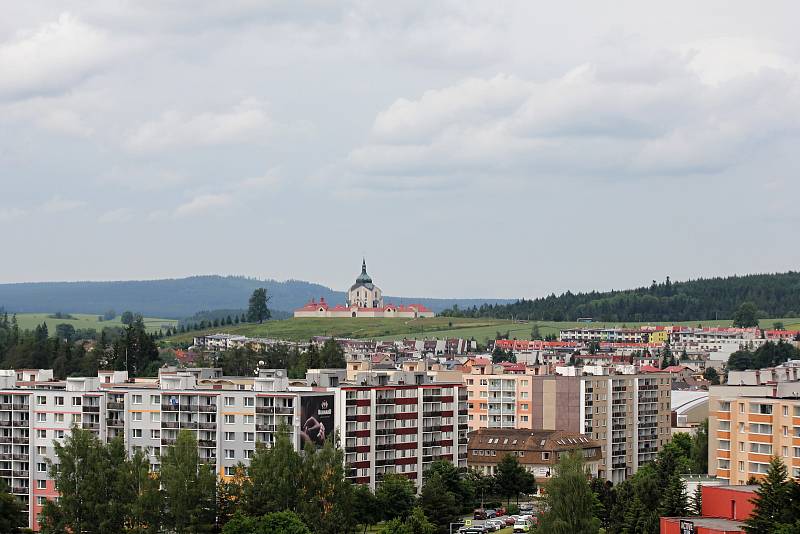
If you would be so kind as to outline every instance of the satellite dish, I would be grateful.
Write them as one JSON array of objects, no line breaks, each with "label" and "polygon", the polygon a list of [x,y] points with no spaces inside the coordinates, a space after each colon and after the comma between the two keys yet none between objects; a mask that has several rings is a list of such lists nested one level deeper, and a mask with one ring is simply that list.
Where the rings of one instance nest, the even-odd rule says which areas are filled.
[{"label": "satellite dish", "polygon": [[276,373],[276,377],[280,377],[279,378],[283,376],[283,371],[281,370],[277,370]]}]

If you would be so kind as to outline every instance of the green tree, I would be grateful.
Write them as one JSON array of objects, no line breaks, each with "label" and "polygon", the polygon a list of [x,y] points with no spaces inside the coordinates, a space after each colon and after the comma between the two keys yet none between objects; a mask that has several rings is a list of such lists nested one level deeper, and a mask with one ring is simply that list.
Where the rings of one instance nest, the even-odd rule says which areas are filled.
[{"label": "green tree", "polygon": [[419,507],[414,507],[409,516],[405,521],[399,518],[392,519],[386,522],[379,531],[379,534],[436,534],[436,526],[431,523],[427,518],[424,513]]},{"label": "green tree", "polygon": [[342,450],[334,446],[335,437],[326,440],[324,447],[317,449],[313,444],[307,444],[303,454],[299,476],[299,499],[297,504],[298,512],[304,522],[317,534],[336,534],[343,531],[348,532],[354,525],[352,501],[352,484],[344,477],[344,458]]},{"label": "green tree", "polygon": [[698,484],[696,487],[695,492],[693,493],[691,506],[692,510],[692,515],[698,516],[702,516],[702,485]]},{"label": "green tree", "polygon": [[737,309],[733,317],[733,327],[748,328],[758,326],[758,311],[756,305],[752,302],[747,301],[741,304]]},{"label": "green tree", "polygon": [[333,338],[329,338],[325,342],[320,352],[320,359],[321,367],[326,368],[345,368],[346,366],[344,351],[337,341]]},{"label": "green tree", "polygon": [[682,478],[676,473],[671,476],[667,485],[664,490],[659,510],[660,516],[674,517],[678,517],[687,515],[689,509],[687,496],[685,491],[685,487]]},{"label": "green tree", "polygon": [[414,485],[408,478],[402,475],[393,473],[387,473],[381,483],[377,488],[375,494],[378,505],[383,514],[383,518],[387,520],[398,518],[404,520],[410,513],[414,506],[416,493]]},{"label": "green tree", "polygon": [[713,385],[720,385],[720,377],[718,371],[713,367],[707,367],[703,373],[703,378],[708,381]]},{"label": "green tree", "polygon": [[25,526],[27,522],[21,503],[15,496],[9,493],[9,489],[4,480],[0,477],[0,532],[15,533],[20,528]]},{"label": "green tree", "polygon": [[745,522],[745,531],[749,534],[768,534],[774,532],[778,524],[791,522],[791,518],[786,518],[786,512],[791,509],[790,504],[790,490],[786,465],[776,456],[771,461],[766,475],[755,492],[756,496],[753,500],[754,508],[750,516]]},{"label": "green tree", "polygon": [[438,473],[441,477],[448,491],[454,494],[457,503],[465,510],[470,510],[475,496],[475,489],[472,483],[472,478],[467,476],[465,471],[455,466],[452,462],[445,460],[437,460],[431,464],[424,476],[428,477]]},{"label": "green tree", "polygon": [[215,527],[216,476],[211,467],[200,459],[195,434],[187,430],[180,430],[175,445],[166,448],[161,457],[161,481],[164,493],[165,510],[164,519],[165,526],[179,534],[190,534],[212,532]]},{"label": "green tree", "polygon": [[434,471],[427,479],[422,488],[419,500],[419,505],[427,518],[436,526],[439,532],[444,533],[448,532],[450,523],[455,522],[458,517],[460,510],[454,494],[446,485],[441,475],[438,471]]},{"label": "green tree", "polygon": [[599,532],[601,524],[598,514],[600,507],[600,502],[590,487],[587,478],[582,454],[578,452],[573,452],[562,457],[555,469],[555,475],[547,482],[546,493],[547,510],[542,516],[537,530],[545,534],[571,534],[576,532],[590,534]]},{"label": "green tree", "polygon": [[382,519],[382,515],[378,506],[377,500],[374,494],[368,485],[358,484],[353,487],[353,513],[356,524],[363,525],[364,533],[365,534],[369,527],[377,523]]},{"label": "green tree", "polygon": [[258,517],[251,517],[240,514],[237,514],[223,527],[222,534],[311,534],[310,530],[294,512],[288,511],[283,511],[279,512],[274,512]]},{"label": "green tree", "polygon": [[247,470],[248,478],[245,482],[243,490],[244,512],[251,516],[260,516],[270,512],[285,510],[294,510],[299,498],[299,492],[296,478],[300,470],[301,458],[292,445],[287,428],[282,426],[277,433],[272,447],[268,448],[261,443],[257,443],[256,448]]},{"label": "green tree", "polygon": [[698,427],[695,433],[692,437],[690,456],[693,466],[693,472],[698,473],[708,473],[708,419],[705,419]]},{"label": "green tree", "polygon": [[259,288],[254,291],[249,300],[247,316],[249,322],[254,322],[263,323],[264,320],[268,320],[271,316],[271,313],[267,306],[267,304],[270,299],[265,288]]},{"label": "green tree", "polygon": [[531,493],[535,492],[536,488],[535,480],[532,474],[519,464],[517,457],[512,454],[506,454],[498,464],[495,479],[496,484],[500,494],[506,498],[509,504],[512,497],[516,497],[518,502],[519,493]]}]

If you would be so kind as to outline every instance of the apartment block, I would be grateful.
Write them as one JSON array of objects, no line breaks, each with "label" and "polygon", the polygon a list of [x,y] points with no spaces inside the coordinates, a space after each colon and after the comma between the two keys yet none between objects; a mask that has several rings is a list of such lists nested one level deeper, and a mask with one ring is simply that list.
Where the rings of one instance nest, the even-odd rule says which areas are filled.
[{"label": "apartment block", "polygon": [[[751,478],[759,479],[766,475],[771,457],[778,456],[786,464],[790,476],[800,480],[800,381],[789,380],[767,383],[756,383],[742,386],[730,381],[728,385],[710,387],[709,395],[709,473],[734,485],[745,485]],[[767,374],[770,370],[762,370],[758,374]]]},{"label": "apartment block", "polygon": [[[653,460],[663,445],[670,440],[671,414],[671,378],[665,373],[633,374],[611,374],[590,375],[583,373],[574,376],[548,375],[531,377],[532,427],[538,430],[562,430],[580,433],[601,443],[603,448],[603,471],[607,479],[616,483],[624,480],[635,473],[639,467]],[[608,373],[609,368],[600,368],[599,372]]]},{"label": "apartment block", "polygon": [[347,458],[349,480],[375,486],[387,472],[400,472],[421,486],[423,473],[433,460],[446,459],[461,467],[466,465],[467,428],[466,391],[462,383],[436,383],[427,372],[386,371],[360,373],[353,382],[346,381],[346,369],[310,370],[306,380],[288,380],[284,370],[262,370],[258,377],[224,377],[219,369],[162,369],[158,378],[129,380],[125,372],[101,371],[98,376],[53,380],[51,370],[0,371],[0,475],[26,508],[30,526],[36,530],[38,516],[45,501],[58,496],[48,472],[48,460],[56,462],[54,442],[63,442],[74,426],[89,430],[104,442],[122,436],[129,454],[139,449],[147,454],[153,471],[159,470],[162,448],[175,444],[179,431],[188,430],[195,434],[201,459],[212,464],[219,477],[231,476],[239,462],[247,464],[259,441],[270,447],[282,425],[289,429],[294,446],[299,449],[307,443],[321,446],[327,437],[338,434]]}]

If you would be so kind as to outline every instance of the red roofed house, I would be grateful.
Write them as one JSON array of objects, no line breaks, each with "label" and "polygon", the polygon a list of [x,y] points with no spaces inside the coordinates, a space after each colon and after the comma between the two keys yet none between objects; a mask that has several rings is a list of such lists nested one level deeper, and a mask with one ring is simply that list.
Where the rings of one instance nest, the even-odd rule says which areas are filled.
[{"label": "red roofed house", "polygon": [[434,313],[424,305],[420,304],[399,305],[389,304],[384,305],[381,289],[373,284],[371,277],[367,274],[365,260],[362,264],[362,271],[348,291],[348,302],[347,306],[337,305],[331,308],[323,297],[318,303],[313,299],[304,306],[294,311],[294,318],[305,318],[309,317],[322,318],[412,318],[433,317]]}]

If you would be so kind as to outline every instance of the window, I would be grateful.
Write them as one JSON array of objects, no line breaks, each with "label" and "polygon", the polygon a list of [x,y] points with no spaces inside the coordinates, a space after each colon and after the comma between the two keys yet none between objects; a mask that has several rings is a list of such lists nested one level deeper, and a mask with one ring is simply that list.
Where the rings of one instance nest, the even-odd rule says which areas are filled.
[{"label": "window", "polygon": [[38,480],[36,481],[37,489],[46,489],[46,480]]},{"label": "window", "polygon": [[752,442],[750,445],[750,452],[753,453],[771,455],[772,453],[772,444]]},{"label": "window", "polygon": [[46,497],[42,496],[38,496],[37,495],[36,500],[37,505],[44,505],[46,501]]},{"label": "window", "polygon": [[234,441],[235,439],[235,432],[225,432],[224,437],[225,441]]},{"label": "window", "polygon": [[528,410],[529,405],[527,403],[523,403],[520,405],[520,409],[523,410]]},{"label": "window", "polygon": [[550,452],[541,452],[542,460],[549,460],[550,458]]},{"label": "window", "polygon": [[522,422],[528,422],[529,418],[527,415],[522,415],[520,418]]},{"label": "window", "polygon": [[80,423],[81,421],[81,414],[72,414],[71,417],[71,422],[74,423]]},{"label": "window", "polygon": [[761,434],[767,434],[771,435],[773,431],[771,424],[757,423],[750,423],[750,433]]},{"label": "window", "polygon": [[719,459],[718,462],[718,468],[721,469],[726,469],[726,470],[730,468],[730,460],[728,459]]},{"label": "window", "polygon": [[731,401],[719,401],[719,411],[728,412],[730,412]]},{"label": "window", "polygon": [[58,413],[56,414],[55,415],[55,421],[63,423],[64,421],[64,414],[62,413]]},{"label": "window", "polygon": [[82,404],[82,397],[73,397],[72,400],[72,405],[75,406],[81,406]]},{"label": "window", "polygon": [[800,447],[793,447],[793,457],[798,458],[800,458]]},{"label": "window", "polygon": [[47,404],[47,400],[45,396],[37,396],[37,404],[40,405],[45,405]]},{"label": "window", "polygon": [[224,417],[224,423],[227,424],[235,424],[235,415],[226,414]]},{"label": "window", "polygon": [[44,462],[37,462],[36,467],[37,465],[37,472],[42,473],[48,472],[47,471],[47,464]]},{"label": "window", "polygon": [[160,430],[158,429],[151,429],[150,434],[151,439],[160,439]]},{"label": "window", "polygon": [[37,413],[37,422],[46,422],[47,420],[47,414],[45,413]]},{"label": "window", "polygon": [[142,404],[142,395],[140,394],[135,394],[133,395],[132,396],[132,403],[135,404]]},{"label": "window", "polygon": [[244,400],[244,406],[248,407],[252,407],[255,406],[255,399],[252,397],[245,397]]},{"label": "window", "polygon": [[730,431],[730,421],[726,420],[719,420],[719,430],[722,431]]},{"label": "window", "polygon": [[54,399],[55,401],[55,405],[58,406],[64,406],[64,397],[58,396],[57,395]]},{"label": "window", "polygon": [[55,438],[58,439],[63,439],[65,435],[65,434],[64,430],[55,430]]},{"label": "window", "polygon": [[248,449],[243,451],[245,459],[251,459],[253,455],[254,451],[251,449]]},{"label": "window", "polygon": [[45,456],[47,454],[46,447],[44,446],[37,446],[36,449],[36,454],[41,456]]},{"label": "window", "polygon": [[769,415],[773,414],[773,407],[771,404],[755,403],[750,403],[750,413],[756,414]]},{"label": "window", "polygon": [[160,422],[160,412],[151,412],[150,417],[151,422]]},{"label": "window", "polygon": [[37,438],[40,439],[46,439],[47,435],[47,430],[43,429],[38,429],[36,432]]},{"label": "window", "polygon": [[769,464],[764,463],[749,462],[749,472],[751,473],[766,474],[768,470]]},{"label": "window", "polygon": [[255,436],[254,432],[244,432],[244,441],[247,442],[254,442],[255,440]]},{"label": "window", "polygon": [[718,447],[719,450],[730,450],[730,441],[728,440],[719,440]]},{"label": "window", "polygon": [[252,415],[244,415],[243,418],[243,422],[246,424],[253,424],[254,422],[254,416]]},{"label": "window", "polygon": [[783,408],[783,416],[788,416],[788,406],[784,405],[782,408]]},{"label": "window", "polygon": [[225,398],[224,396],[224,405],[227,406],[235,406],[235,397],[226,396]]},{"label": "window", "polygon": [[132,432],[132,437],[135,438],[141,438],[142,436],[142,429],[133,429]]},{"label": "window", "polygon": [[234,476],[235,474],[235,468],[233,467],[227,466],[224,468],[224,472],[226,476]]},{"label": "window", "polygon": [[142,412],[132,412],[131,417],[132,421],[142,421]]},{"label": "window", "polygon": [[150,401],[151,405],[160,405],[160,395],[150,395]]},{"label": "window", "polygon": [[235,459],[235,450],[231,449],[225,449],[224,452],[225,459]]}]

